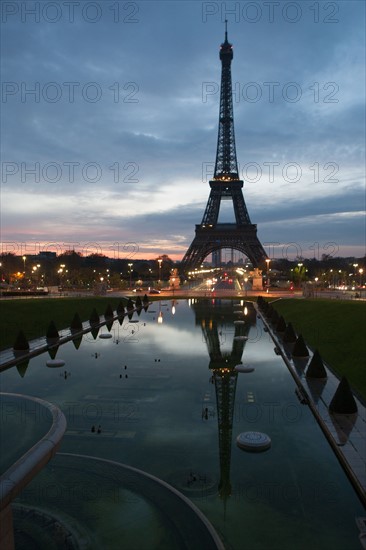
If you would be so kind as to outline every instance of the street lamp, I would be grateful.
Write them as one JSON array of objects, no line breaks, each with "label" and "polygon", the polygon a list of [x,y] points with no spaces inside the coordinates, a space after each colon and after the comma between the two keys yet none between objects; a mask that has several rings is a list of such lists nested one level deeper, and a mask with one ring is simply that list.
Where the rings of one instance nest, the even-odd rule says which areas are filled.
[{"label": "street lamp", "polygon": [[363,268],[361,268],[359,269],[360,279],[360,288],[362,285],[362,280]]},{"label": "street lamp", "polygon": [[[358,263],[353,263],[355,264],[352,264],[354,268],[354,272],[353,275],[355,279],[357,275],[357,271]],[[356,285],[356,280],[355,283]]]},{"label": "street lamp", "polygon": [[267,294],[269,291],[269,282],[270,284],[269,277],[269,269],[270,261],[272,261],[268,258],[264,261],[266,261],[267,267]]},{"label": "street lamp", "polygon": [[157,262],[158,260],[159,268],[159,283],[161,279],[161,269],[162,259],[158,259]]},{"label": "street lamp", "polygon": [[301,262],[297,264],[298,268],[299,282],[299,288],[301,288],[302,275],[302,271],[303,263]]},{"label": "street lamp", "polygon": [[245,286],[245,297],[247,297],[247,285],[248,279],[247,276],[244,280]]},{"label": "street lamp", "polygon": [[132,271],[133,263],[129,263],[128,265],[130,269],[130,290],[132,286]]},{"label": "street lamp", "polygon": [[25,274],[25,268],[26,256],[23,256],[22,259],[23,259],[24,269],[24,276]]}]

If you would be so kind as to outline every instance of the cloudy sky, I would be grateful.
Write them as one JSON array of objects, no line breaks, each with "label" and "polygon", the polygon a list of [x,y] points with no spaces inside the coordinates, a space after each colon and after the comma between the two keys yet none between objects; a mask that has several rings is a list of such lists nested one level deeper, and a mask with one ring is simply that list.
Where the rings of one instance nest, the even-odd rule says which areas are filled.
[{"label": "cloudy sky", "polygon": [[[21,254],[73,248],[85,254],[102,251],[113,257],[155,258],[164,252],[179,261],[194,237],[195,224],[200,223],[207,200],[216,152],[220,77],[219,47],[224,37],[224,18],[228,19],[229,39],[235,49],[232,69],[237,156],[244,185],[244,196],[252,223],[258,224],[258,236],[270,257],[292,256],[319,257],[323,254],[364,256],[365,250],[365,151],[365,3],[361,1],[313,2],[302,0],[291,2],[108,1],[2,2],[1,235],[3,249]],[[231,202],[225,202],[220,212],[220,221],[233,221]]]}]

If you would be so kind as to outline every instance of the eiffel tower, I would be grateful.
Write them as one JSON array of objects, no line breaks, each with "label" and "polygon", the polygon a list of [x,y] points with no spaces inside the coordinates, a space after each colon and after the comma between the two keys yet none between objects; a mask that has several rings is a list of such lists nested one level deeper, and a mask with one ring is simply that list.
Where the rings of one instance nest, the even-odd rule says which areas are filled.
[{"label": "eiffel tower", "polygon": [[220,457],[220,479],[218,487],[220,497],[224,502],[225,506],[228,499],[231,495],[232,490],[230,476],[232,439],[232,434],[236,389],[238,373],[234,368],[241,360],[246,344],[246,340],[235,340],[236,336],[247,336],[251,325],[256,323],[256,313],[252,304],[248,305],[248,310],[244,325],[234,323],[233,340],[231,351],[224,353],[221,348],[222,340],[220,336],[224,327],[228,330],[228,336],[231,332],[230,325],[238,318],[234,313],[232,302],[227,303],[216,300],[214,304],[209,300],[201,300],[192,305],[195,312],[196,325],[200,325],[207,347],[210,359],[209,368],[212,373],[213,381],[215,386],[218,421],[219,453]]},{"label": "eiffel tower", "polygon": [[[211,190],[201,224],[196,225],[195,236],[190,246],[182,259],[181,268],[183,272],[201,265],[204,260],[210,253],[227,248],[238,250],[248,257],[255,269],[263,265],[267,256],[257,236],[257,226],[251,223],[242,192],[243,181],[239,179],[235,142],[232,95],[231,62],[233,58],[232,45],[228,42],[227,33],[227,21],[225,21],[225,41],[221,44],[220,55],[222,66],[219,123],[216,159],[214,177],[209,183]],[[235,216],[235,223],[218,223],[221,200],[229,200],[232,199]]]}]

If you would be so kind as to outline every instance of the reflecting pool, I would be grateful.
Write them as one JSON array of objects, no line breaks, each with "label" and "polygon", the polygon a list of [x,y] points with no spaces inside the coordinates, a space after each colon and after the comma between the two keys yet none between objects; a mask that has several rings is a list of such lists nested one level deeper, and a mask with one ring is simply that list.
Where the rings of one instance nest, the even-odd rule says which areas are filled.
[{"label": "reflecting pool", "polygon": [[[188,498],[210,520],[227,549],[343,549],[360,549],[355,518],[364,514],[363,507],[309,409],[299,402],[295,394],[295,384],[282,359],[274,353],[273,343],[251,306],[236,300],[204,300],[155,302],[145,311],[113,324],[110,338],[99,338],[108,328],[101,328],[98,335],[87,334],[78,342],[69,342],[58,349],[56,358],[66,360],[61,368],[47,368],[48,353],[33,358],[21,373],[15,367],[1,374],[1,391],[38,396],[58,405],[65,414],[68,426],[59,454],[29,485],[18,500],[18,504],[35,509],[59,518],[82,548],[167,548],[205,548],[204,543],[192,542],[190,530],[197,529],[187,507],[187,514],[165,496],[163,488],[152,489],[140,475],[135,477],[118,463],[139,469],[166,482]],[[245,431],[265,432],[273,441],[269,450],[259,453],[246,452],[236,446],[236,436]],[[27,430],[27,420],[17,422],[12,417],[12,430],[20,439]],[[240,363],[253,367],[247,372],[237,372],[234,367]],[[18,511],[19,521],[27,530],[27,518]],[[39,411],[33,410],[32,431]],[[26,547],[26,542],[18,535],[19,547]]]}]

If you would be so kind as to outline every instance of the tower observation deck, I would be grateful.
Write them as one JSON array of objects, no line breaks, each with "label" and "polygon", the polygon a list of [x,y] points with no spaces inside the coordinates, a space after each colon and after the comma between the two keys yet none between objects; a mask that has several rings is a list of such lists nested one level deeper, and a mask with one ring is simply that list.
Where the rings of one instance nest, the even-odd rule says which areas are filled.
[{"label": "tower observation deck", "polygon": [[[238,250],[248,257],[254,267],[261,267],[264,263],[267,256],[257,236],[257,226],[251,222],[243,194],[243,181],[239,179],[235,140],[232,91],[231,63],[233,59],[233,46],[228,40],[227,26],[225,32],[225,39],[220,48],[220,57],[222,69],[221,74],[220,101],[217,147],[214,176],[209,183],[211,190],[201,223],[196,225],[195,236],[190,246],[182,259],[181,268],[183,272],[201,265],[204,260],[210,253],[227,248]],[[232,200],[235,218],[235,223],[218,223],[221,200]]]}]

